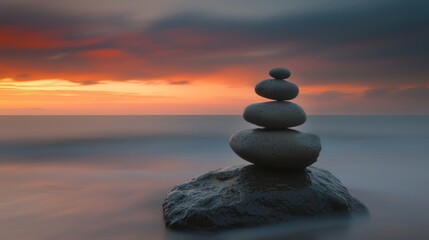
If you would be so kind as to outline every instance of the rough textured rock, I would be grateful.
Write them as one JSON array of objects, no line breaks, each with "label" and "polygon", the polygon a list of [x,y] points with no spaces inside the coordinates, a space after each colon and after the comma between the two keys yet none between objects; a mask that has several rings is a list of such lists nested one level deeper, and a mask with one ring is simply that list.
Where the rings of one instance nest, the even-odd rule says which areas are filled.
[{"label": "rough textured rock", "polygon": [[271,101],[269,102],[257,103],[247,106],[244,111],[243,116],[244,119],[249,122],[259,126],[264,127],[271,129],[286,129],[290,127],[294,127],[303,124],[306,120],[306,115],[303,109],[298,105],[294,103],[286,101]]},{"label": "rough textured rock", "polygon": [[269,79],[259,82],[255,87],[255,91],[258,95],[262,97],[279,101],[288,100],[294,99],[299,93],[299,89],[298,86],[290,82],[284,80],[274,79]]},{"label": "rough textured rock", "polygon": [[284,68],[274,68],[270,70],[269,73],[270,76],[276,79],[284,79],[289,78],[291,74],[289,70]]},{"label": "rough textured rock", "polygon": [[231,147],[235,153],[245,160],[255,164],[267,167],[286,169],[287,170],[304,168],[316,162],[318,156],[321,150],[321,145],[320,138],[314,134],[304,133],[293,130],[284,130],[250,129],[245,129],[232,135],[229,141]]},{"label": "rough textured rock", "polygon": [[181,185],[174,187],[167,197],[163,205],[165,223],[167,227],[177,230],[212,231],[243,227],[249,227],[313,217],[321,217],[334,215],[347,216],[354,212],[367,212],[365,206],[351,196],[348,191],[337,178],[327,171],[319,168],[311,167],[301,171],[288,173],[271,171],[251,165],[217,170],[207,173]]}]

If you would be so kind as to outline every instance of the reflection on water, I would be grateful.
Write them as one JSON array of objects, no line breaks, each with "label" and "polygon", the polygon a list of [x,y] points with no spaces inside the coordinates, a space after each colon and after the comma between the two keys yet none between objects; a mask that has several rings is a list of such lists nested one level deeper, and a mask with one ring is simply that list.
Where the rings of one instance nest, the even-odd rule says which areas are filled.
[{"label": "reflection on water", "polygon": [[[165,194],[175,185],[210,170],[244,163],[229,149],[228,138],[235,131],[252,126],[247,124],[238,116],[172,116],[158,117],[139,116],[45,117],[18,117],[0,117],[0,239],[204,239],[208,237],[174,233],[166,230],[163,225],[161,205]],[[298,130],[317,133],[321,136],[323,149],[316,166],[328,169],[348,187],[352,194],[366,204],[371,214],[370,220],[347,222],[335,219],[326,219],[322,221],[278,225],[253,229],[231,231],[209,236],[213,239],[282,239],[286,236],[291,239],[425,239],[427,222],[429,222],[429,193],[427,189],[429,162],[429,117],[421,116],[412,117],[390,116],[379,117],[345,116],[310,116],[308,122]]]}]

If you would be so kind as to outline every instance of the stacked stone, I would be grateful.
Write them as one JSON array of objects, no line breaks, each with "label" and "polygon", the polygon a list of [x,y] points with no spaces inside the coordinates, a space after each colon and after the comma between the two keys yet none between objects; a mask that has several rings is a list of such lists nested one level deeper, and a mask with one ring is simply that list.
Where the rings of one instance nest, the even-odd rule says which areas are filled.
[{"label": "stacked stone", "polygon": [[316,135],[300,132],[289,128],[303,124],[306,120],[306,114],[300,106],[288,101],[295,98],[300,91],[296,85],[285,80],[290,76],[290,71],[280,68],[270,70],[270,75],[274,78],[262,81],[256,85],[255,90],[258,95],[275,101],[252,104],[246,108],[243,115],[245,120],[263,128],[248,129],[237,132],[230,139],[230,146],[240,157],[255,164],[217,170],[209,172],[173,188],[163,204],[164,218],[166,226],[172,229],[179,230],[211,231],[224,230],[239,227],[249,227],[316,217],[347,216],[354,212],[367,214],[367,208],[352,196],[336,177],[325,170],[314,167],[305,168],[315,162],[321,150],[320,138]]},{"label": "stacked stone", "polygon": [[303,109],[297,104],[287,101],[293,99],[298,96],[299,90],[297,85],[285,80],[291,75],[289,70],[282,68],[274,68],[268,74],[275,79],[263,80],[255,86],[255,91],[258,95],[273,101],[258,103],[249,105],[245,110],[243,116],[245,120],[263,128],[249,129],[240,131],[232,135],[229,141],[231,147],[235,153],[245,160],[260,166],[286,170],[297,170],[306,168],[315,162],[321,150],[321,145],[319,137],[315,134],[303,133],[289,128],[304,124],[306,120],[306,115]]}]

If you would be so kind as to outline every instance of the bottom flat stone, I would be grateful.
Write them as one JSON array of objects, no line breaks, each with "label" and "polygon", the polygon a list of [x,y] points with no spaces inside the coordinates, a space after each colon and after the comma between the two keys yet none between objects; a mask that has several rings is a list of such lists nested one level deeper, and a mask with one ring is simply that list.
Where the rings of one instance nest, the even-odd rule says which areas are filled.
[{"label": "bottom flat stone", "polygon": [[366,207],[350,195],[348,191],[337,178],[327,171],[319,168],[311,167],[301,171],[286,173],[260,168],[255,165],[239,166],[209,172],[190,181],[174,187],[168,195],[163,205],[164,220],[167,227],[177,230],[192,231],[214,231],[235,228],[250,227],[309,218],[333,216],[351,216],[351,213],[367,213]]},{"label": "bottom flat stone", "polygon": [[234,152],[246,161],[262,166],[289,170],[302,169],[316,162],[321,150],[321,144],[320,139],[316,134],[303,133],[292,129],[284,130],[250,129],[246,129],[233,134],[230,139],[229,143]]}]

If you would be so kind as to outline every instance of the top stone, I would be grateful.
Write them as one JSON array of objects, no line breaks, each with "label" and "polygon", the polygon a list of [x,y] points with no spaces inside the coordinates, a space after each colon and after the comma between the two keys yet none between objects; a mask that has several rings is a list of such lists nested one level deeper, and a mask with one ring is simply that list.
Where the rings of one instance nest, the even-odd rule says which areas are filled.
[{"label": "top stone", "polygon": [[270,70],[269,73],[270,76],[276,79],[285,79],[289,78],[291,74],[289,70],[284,68],[274,68]]}]

